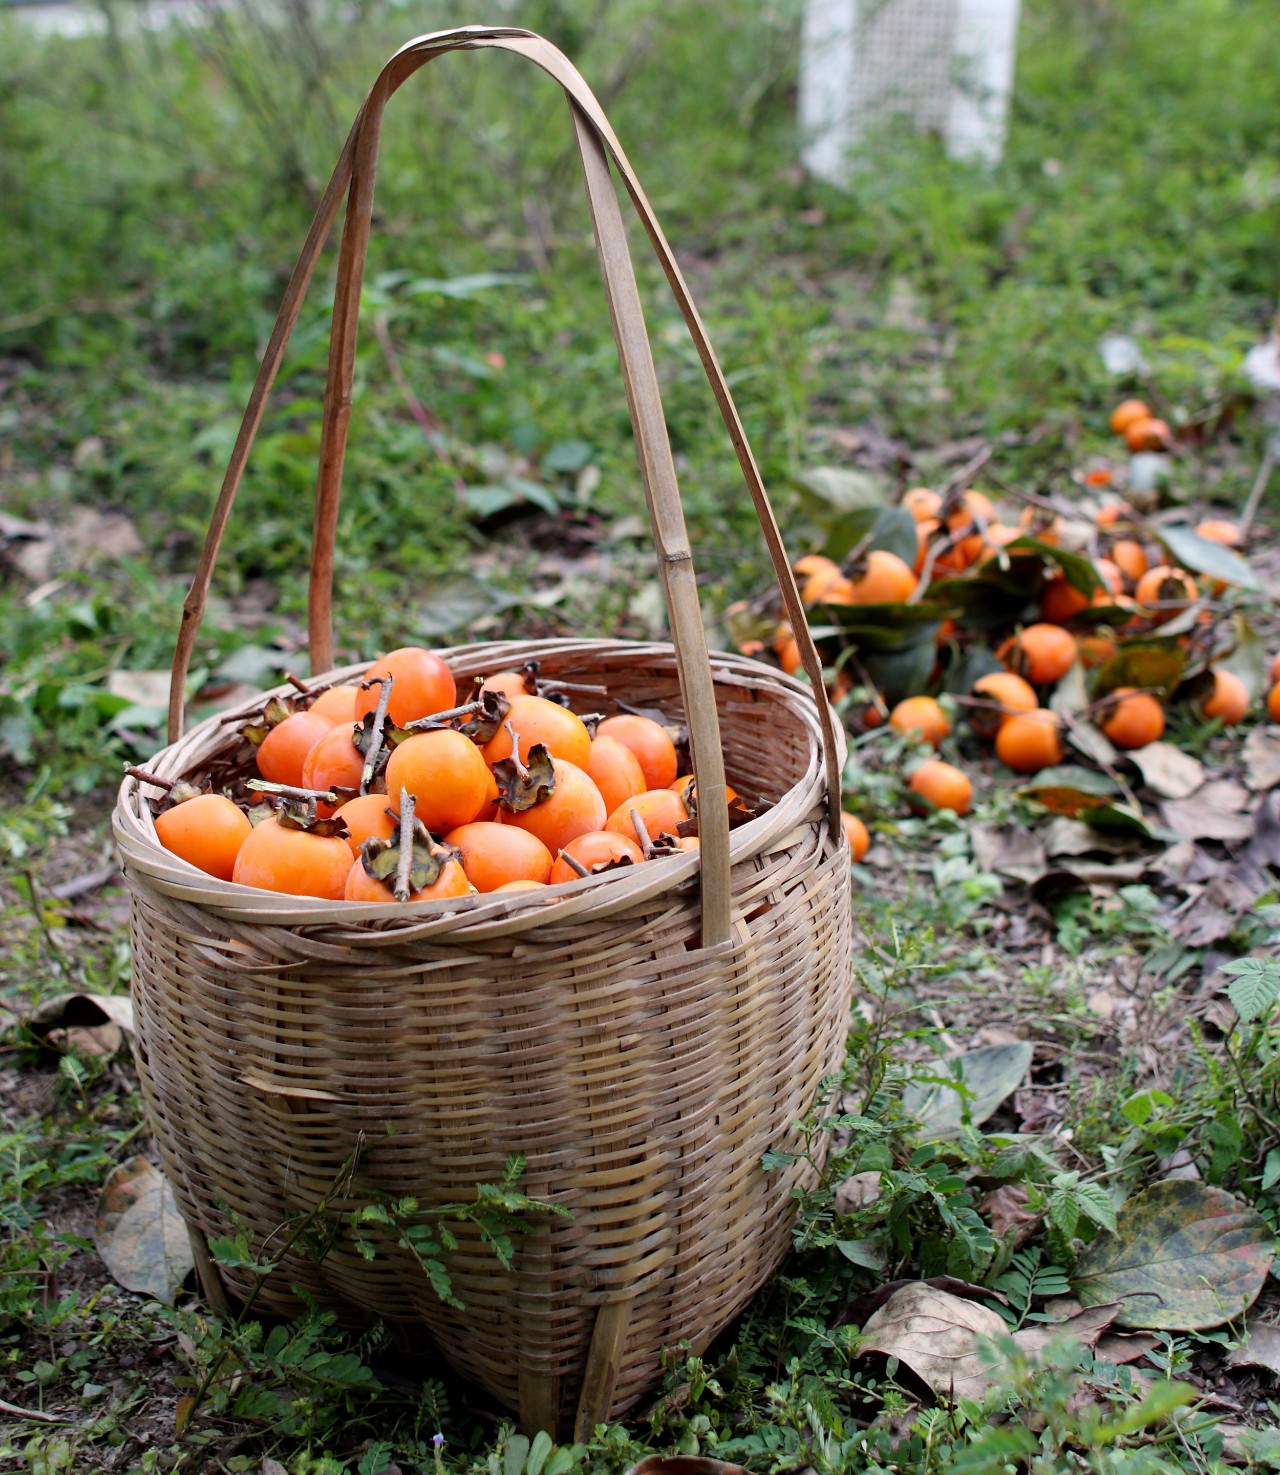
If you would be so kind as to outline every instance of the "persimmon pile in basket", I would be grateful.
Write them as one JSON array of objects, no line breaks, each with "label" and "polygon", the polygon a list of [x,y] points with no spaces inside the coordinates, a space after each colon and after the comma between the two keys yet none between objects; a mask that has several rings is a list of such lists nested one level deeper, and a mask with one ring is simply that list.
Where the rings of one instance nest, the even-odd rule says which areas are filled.
[{"label": "persimmon pile in basket", "polygon": [[[825,545],[794,564],[798,584],[828,677],[828,690],[854,736],[855,754],[888,745],[886,762],[901,764],[903,800],[911,809],[970,812],[977,772],[1086,819],[1109,795],[1128,805],[1134,791],[1121,776],[1128,756],[1163,738],[1173,718],[1179,732],[1209,736],[1205,724],[1231,726],[1255,714],[1280,722],[1280,657],[1267,664],[1264,641],[1251,622],[1263,607],[1257,576],[1242,552],[1249,529],[1219,516],[1190,517],[1180,506],[1160,508],[1160,486],[1182,450],[1177,434],[1140,400],[1118,404],[1109,424],[1134,459],[1105,460],[1073,475],[1074,487],[1029,493],[994,478],[992,491],[974,489],[982,467],[967,468],[943,491],[914,486],[886,505],[831,512]],[[737,648],[798,674],[801,657],[772,593],[730,607],[726,622]],[[856,860],[870,842],[861,822],[847,827]],[[868,813],[853,777],[848,802]]]},{"label": "persimmon pile in basket", "polygon": [[[157,837],[168,850],[219,879],[281,893],[358,902],[417,902],[544,887],[645,863],[697,847],[697,792],[691,773],[682,773],[680,734],[648,714],[578,715],[567,703],[593,689],[540,678],[536,663],[490,675],[462,697],[442,656],[421,647],[403,647],[375,660],[360,680],[271,699],[243,728],[257,774],[228,772],[199,790],[194,785],[173,785],[155,818]],[[729,789],[730,824],[742,823],[752,811]]]}]

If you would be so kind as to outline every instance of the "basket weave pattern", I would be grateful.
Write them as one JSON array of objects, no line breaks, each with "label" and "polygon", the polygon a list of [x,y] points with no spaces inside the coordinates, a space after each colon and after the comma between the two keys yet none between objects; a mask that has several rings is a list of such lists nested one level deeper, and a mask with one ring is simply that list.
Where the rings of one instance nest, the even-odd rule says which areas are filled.
[{"label": "basket weave pattern", "polygon": [[[465,1235],[448,1268],[464,1313],[439,1303],[412,1257],[389,1241],[371,1263],[341,1239],[320,1263],[294,1254],[264,1291],[268,1309],[299,1310],[294,1284],[347,1319],[422,1323],[457,1367],[515,1409],[521,1373],[551,1380],[564,1417],[580,1389],[597,1309],[608,1300],[632,1300],[628,1348],[613,1395],[616,1415],[653,1383],[660,1350],[686,1338],[699,1348],[743,1306],[786,1252],[793,1189],[806,1181],[802,1163],[766,1177],[760,1154],[791,1142],[792,1127],[841,1058],[850,991],[847,852],[830,840],[815,750],[812,705],[801,687],[744,659],[714,657],[726,765],[738,788],[770,809],[733,835],[733,930],[728,946],[704,951],[689,859],[675,858],[539,895],[435,905],[376,923],[346,923],[333,906],[228,887],[211,897],[208,881],[157,847],[143,787],[130,780],[116,821],[132,897],[139,1068],[162,1157],[183,1214],[209,1238],[244,1222],[260,1243],[319,1201],[360,1141],[365,1151],[349,1210],[378,1192],[415,1195],[424,1206],[468,1199],[517,1152],[529,1160],[521,1188],[571,1211],[539,1222],[506,1275],[477,1237]],[[460,679],[534,656],[549,675],[604,684],[615,694],[681,715],[671,647],[568,642],[491,645],[450,653]],[[187,776],[234,745],[234,725],[206,722],[152,763],[159,777]],[[296,919],[283,926],[262,921],[263,902]],[[227,1276],[241,1296],[252,1280]]]}]

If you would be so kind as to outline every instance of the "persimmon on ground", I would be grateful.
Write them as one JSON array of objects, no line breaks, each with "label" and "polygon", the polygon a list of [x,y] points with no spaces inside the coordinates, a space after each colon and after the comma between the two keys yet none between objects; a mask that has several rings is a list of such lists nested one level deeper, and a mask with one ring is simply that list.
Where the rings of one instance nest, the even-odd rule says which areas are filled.
[{"label": "persimmon on ground", "polygon": [[914,806],[926,811],[930,808],[950,810],[959,816],[967,815],[972,807],[973,789],[971,779],[955,766],[938,759],[931,759],[922,764],[913,771],[907,783]]},{"label": "persimmon on ground", "polygon": [[844,811],[841,816],[843,829],[851,851],[851,858],[854,863],[861,861],[870,848],[871,838],[865,823],[857,816]]},{"label": "persimmon on ground", "polygon": [[1128,750],[1144,747],[1162,737],[1165,727],[1165,716],[1163,708],[1154,696],[1131,687],[1121,687],[1111,694],[1117,699],[1099,723],[1102,733],[1117,747]]},{"label": "persimmon on ground", "polygon": [[1003,724],[996,736],[995,744],[997,757],[1017,773],[1031,774],[1062,762],[1063,752],[1059,721],[1054,714],[1041,708],[1014,715]]},{"label": "persimmon on ground", "polygon": [[935,698],[925,696],[906,698],[895,706],[889,714],[890,725],[897,731],[905,735],[913,732],[936,748],[951,731],[950,721]]}]

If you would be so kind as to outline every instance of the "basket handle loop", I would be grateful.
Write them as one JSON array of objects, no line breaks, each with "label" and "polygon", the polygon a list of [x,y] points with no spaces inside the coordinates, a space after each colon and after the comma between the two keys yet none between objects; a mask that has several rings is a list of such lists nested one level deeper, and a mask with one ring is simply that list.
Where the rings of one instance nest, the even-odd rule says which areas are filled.
[{"label": "basket handle loop", "polygon": [[175,742],[182,729],[184,686],[221,539],[292,328],[345,190],[349,195],[339,255],[317,484],[309,613],[312,668],[332,666],[331,595],[338,499],[350,412],[360,291],[371,218],[377,152],[385,103],[412,73],[444,51],[493,47],[524,55],[560,83],[569,97],[658,554],[702,806],[703,945],[719,944],[729,936],[728,830],[718,718],[694,572],[649,342],[609,163],[612,158],[648,234],[700,356],[753,501],[802,660],[813,687],[823,735],[830,824],[839,826],[840,792],[839,747],[821,676],[821,666],[773,511],[730,392],[675,258],[599,103],[569,60],[542,37],[518,28],[465,27],[421,36],[403,46],[383,68],[360,109],[310,227],[262,359],[183,610],[171,678],[168,741]]}]

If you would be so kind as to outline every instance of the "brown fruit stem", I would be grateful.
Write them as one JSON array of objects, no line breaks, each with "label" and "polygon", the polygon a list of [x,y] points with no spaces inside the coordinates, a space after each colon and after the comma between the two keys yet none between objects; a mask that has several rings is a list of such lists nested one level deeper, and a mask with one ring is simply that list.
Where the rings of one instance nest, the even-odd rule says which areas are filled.
[{"label": "brown fruit stem", "polygon": [[399,849],[393,895],[398,902],[408,902],[410,895],[410,874],[413,862],[414,818],[417,797],[408,791],[401,794],[399,821]]},{"label": "brown fruit stem", "polygon": [[562,850],[559,853],[558,858],[562,860],[581,878],[587,878],[591,873],[578,859]]},{"label": "brown fruit stem", "polygon": [[484,712],[484,702],[479,699],[414,720],[404,725],[407,731],[428,730],[445,726],[452,719]]},{"label": "brown fruit stem", "polygon": [[334,789],[318,790],[272,782],[261,779],[249,779],[244,787],[257,792],[272,794],[282,798],[298,800],[308,803],[325,803],[331,805],[336,805],[342,803],[342,797]]},{"label": "brown fruit stem", "polygon": [[392,676],[376,676],[360,683],[360,690],[366,690],[376,683],[380,688],[379,695],[370,736],[370,744],[362,771],[359,791],[361,795],[366,794],[373,779],[384,742],[384,726],[394,681]]},{"label": "brown fruit stem", "polygon": [[509,718],[503,724],[504,729],[509,733],[512,741],[512,751],[510,757],[519,779],[523,782],[527,782],[529,775],[529,771],[519,754],[519,736]]},{"label": "brown fruit stem", "polygon": [[320,687],[313,687],[304,682],[292,672],[285,672],[285,681],[291,685],[300,693],[309,695],[328,689],[328,685]]},{"label": "brown fruit stem", "polygon": [[126,764],[124,768],[125,775],[133,777],[137,780],[158,787],[167,793],[175,787],[175,783],[152,774],[138,767]]},{"label": "brown fruit stem", "polygon": [[646,860],[651,858],[654,847],[653,842],[638,810],[632,806],[629,810],[629,815],[637,836],[643,854]]}]

